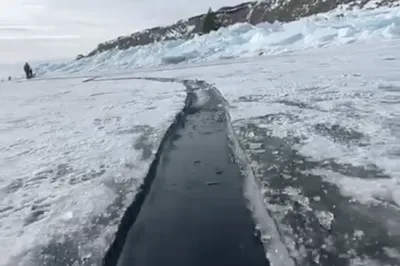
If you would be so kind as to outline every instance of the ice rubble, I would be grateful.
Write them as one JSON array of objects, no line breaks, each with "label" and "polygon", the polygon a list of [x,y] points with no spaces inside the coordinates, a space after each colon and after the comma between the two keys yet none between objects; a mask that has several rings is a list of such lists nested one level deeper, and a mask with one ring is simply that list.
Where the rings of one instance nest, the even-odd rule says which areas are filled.
[{"label": "ice rubble", "polygon": [[[223,59],[285,53],[293,51],[319,47],[334,46],[373,39],[394,39],[400,37],[400,8],[381,8],[375,10],[333,11],[329,13],[316,15],[286,24],[278,23],[271,24],[265,23],[254,26],[244,23],[238,24],[213,32],[208,35],[198,36],[190,40],[181,40],[161,42],[144,46],[131,48],[127,50],[116,50],[102,53],[90,58],[85,58],[78,61],[66,62],[58,64],[42,64],[35,70],[40,74],[56,72],[61,73],[72,73],[86,71],[103,71],[152,66],[158,66],[182,63],[202,62]],[[339,13],[345,15],[338,17]]]}]

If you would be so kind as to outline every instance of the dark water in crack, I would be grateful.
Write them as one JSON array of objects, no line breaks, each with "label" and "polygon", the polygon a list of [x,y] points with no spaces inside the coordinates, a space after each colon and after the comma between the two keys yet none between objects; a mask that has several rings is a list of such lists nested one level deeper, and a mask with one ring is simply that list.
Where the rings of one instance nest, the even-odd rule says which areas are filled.
[{"label": "dark water in crack", "polygon": [[269,265],[259,238],[254,233],[254,225],[251,219],[251,214],[245,207],[242,189],[242,179],[238,166],[232,161],[228,141],[224,109],[218,106],[220,101],[210,94],[208,103],[204,106],[193,108],[184,108],[186,113],[175,132],[171,132],[171,141],[164,146],[155,174],[154,180],[133,224],[128,232],[119,232],[117,238],[125,233],[126,239],[120,256],[113,255],[116,250],[110,250],[104,261],[104,265],[138,265],[142,266],[163,265],[185,266],[222,265],[239,266],[256,265]]}]

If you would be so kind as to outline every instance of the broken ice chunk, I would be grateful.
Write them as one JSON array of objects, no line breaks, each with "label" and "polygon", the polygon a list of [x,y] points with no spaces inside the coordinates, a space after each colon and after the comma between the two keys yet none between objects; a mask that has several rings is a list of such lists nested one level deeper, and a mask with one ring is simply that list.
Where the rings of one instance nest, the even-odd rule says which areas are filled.
[{"label": "broken ice chunk", "polygon": [[318,220],[321,226],[323,226],[326,230],[330,230],[331,228],[331,224],[334,219],[334,215],[330,212],[324,211],[316,211],[315,213]]}]

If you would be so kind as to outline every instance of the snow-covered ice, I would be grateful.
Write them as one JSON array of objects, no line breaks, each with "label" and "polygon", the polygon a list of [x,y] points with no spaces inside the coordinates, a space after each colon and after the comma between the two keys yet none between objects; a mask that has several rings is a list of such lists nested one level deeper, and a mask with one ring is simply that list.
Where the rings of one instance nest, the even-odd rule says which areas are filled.
[{"label": "snow-covered ice", "polygon": [[[203,79],[214,84],[223,94],[230,104],[230,113],[234,122],[249,121],[268,114],[268,121],[257,123],[257,127],[271,130],[272,135],[282,138],[300,138],[294,145],[298,152],[311,159],[321,161],[335,160],[339,163],[363,167],[365,171],[375,172],[361,177],[370,179],[376,177],[392,177],[400,180],[399,152],[400,148],[400,90],[397,75],[400,65],[397,53],[400,41],[386,42],[376,41],[363,45],[353,44],[340,47],[321,48],[304,52],[262,58],[243,60],[236,64],[223,65],[213,65],[174,70],[150,71],[144,70],[140,75]],[[395,191],[398,185],[393,179],[387,179],[392,181],[385,186]],[[400,206],[395,196],[391,199]],[[251,146],[255,151],[260,145]]]},{"label": "snow-covered ice", "polygon": [[[400,235],[400,106],[399,8],[359,12],[347,12],[345,17],[337,17],[333,14],[325,14],[287,24],[261,25],[255,27],[242,24],[188,41],[165,42],[125,51],[112,51],[89,59],[63,64],[41,65],[37,70],[53,75],[98,75],[90,72],[96,71],[114,77],[160,77],[204,80],[214,85],[228,101],[232,132],[236,155],[248,163],[245,195],[249,200],[269,258],[273,265],[293,265],[293,260],[299,265],[399,265]],[[48,138],[62,138],[62,149],[71,145],[87,151],[100,140],[98,136],[108,125],[129,119],[135,110],[123,109],[120,104],[101,102],[115,94],[88,97],[86,91],[96,85],[102,93],[122,89],[132,91],[139,85],[155,87],[144,81],[104,81],[84,84],[72,79],[55,81],[56,94],[43,84],[50,81],[37,81],[33,83],[37,91],[37,108],[25,97],[36,94],[22,83],[10,83],[4,94],[26,108],[10,109],[14,101],[6,100],[2,119],[13,120],[15,125],[5,124],[6,128],[20,124],[28,128],[12,134],[3,130],[1,137],[12,144],[2,144],[10,157],[18,155],[24,167],[12,168],[10,164],[5,165],[3,174],[22,171],[34,162],[39,166],[44,163],[34,154],[47,151],[47,132],[69,120],[67,128],[82,127],[92,134],[80,142],[79,133],[70,130]],[[103,211],[108,201],[106,195],[117,196],[106,186],[73,185],[65,181],[71,169],[84,170],[99,172],[102,168],[94,166],[87,167],[84,160],[79,160],[74,166],[59,160],[59,156],[48,155],[49,161],[55,163],[53,168],[40,167],[10,185],[3,185],[2,194],[7,189],[16,192],[9,197],[21,206],[15,210],[8,204],[0,214],[10,227],[1,231],[10,247],[22,251],[39,237],[43,242],[47,241],[40,230],[24,231],[18,223],[26,223],[25,227],[40,225],[45,226],[44,218],[55,222],[49,224],[56,227],[59,221],[70,221],[71,217],[81,217],[76,228],[85,224],[88,213],[84,208],[63,208],[71,202],[67,195],[74,195],[80,203],[93,204],[81,191],[87,191],[97,202],[91,209],[94,215]],[[80,105],[67,109],[64,101],[54,100],[61,97],[72,97],[71,103],[85,101],[84,106],[101,106],[105,110],[118,110],[119,121],[108,117],[98,120],[98,113],[89,109],[90,119],[85,119],[86,109]],[[169,117],[149,127],[165,128],[175,112],[183,105],[183,88],[162,84],[170,98],[179,92]],[[185,61],[198,63],[131,70],[136,66],[159,66],[165,56],[186,56],[195,51],[195,56]],[[105,140],[117,153],[107,153],[111,162],[125,156],[126,146],[121,144],[118,133]],[[45,112],[34,125],[42,125],[43,132],[31,131],[32,122],[41,112]],[[85,173],[94,184],[107,183],[106,173],[96,179]],[[44,205],[39,201],[49,193],[40,187],[38,181],[53,190]],[[96,153],[84,153],[84,158],[104,156],[103,149],[95,149]],[[198,62],[237,56],[246,58],[204,62]],[[248,57],[261,51],[271,55],[263,57]],[[16,244],[11,239],[19,234],[23,242]],[[58,114],[53,109],[65,112],[64,118],[57,120]],[[174,104],[163,95],[159,98],[166,104]],[[24,193],[24,186],[35,191],[32,195]],[[94,125],[91,132],[86,129],[89,122]],[[161,107],[152,111],[164,114]],[[77,142],[68,143],[77,134]],[[21,113],[22,118],[9,118]],[[80,191],[70,193],[70,187]],[[74,93],[61,94],[72,89]],[[65,176],[57,177],[59,170]],[[147,116],[148,109],[140,115]],[[144,123],[154,123],[146,118]],[[142,90],[148,98],[148,90]],[[165,122],[165,127],[156,126]],[[49,206],[60,206],[55,210]],[[68,231],[63,235],[72,236]],[[96,246],[104,248],[104,243]],[[120,171],[116,166],[114,173]]]},{"label": "snow-covered ice", "polygon": [[[329,47],[287,54],[232,61],[227,64],[209,64],[154,70],[136,70],[135,76],[170,77],[184,79],[198,79],[213,83],[228,101],[234,133],[253,170],[258,190],[247,191],[246,196],[254,199],[256,193],[262,193],[265,208],[275,221],[281,238],[272,236],[274,230],[270,227],[271,221],[266,222],[263,238],[269,246],[276,246],[270,241],[282,241],[290,254],[301,266],[316,260],[321,265],[346,265],[352,261],[373,262],[379,265],[398,265],[399,259],[388,256],[383,248],[400,250],[400,166],[400,94],[398,73],[400,69],[400,61],[398,54],[399,40],[386,41],[370,41],[367,45],[351,44],[340,47]],[[267,256],[278,265],[288,265],[278,245],[278,255],[271,251]],[[370,249],[378,250],[374,255]]]},{"label": "snow-covered ice", "polygon": [[83,265],[83,261],[98,264],[113,239],[118,224],[123,213],[132,200],[146,173],[163,136],[176,114],[183,106],[186,95],[184,87],[179,84],[165,84],[141,80],[117,81],[106,81],[95,83],[82,83],[83,79],[65,79],[15,83],[11,82],[3,83],[0,88],[0,240],[1,265],[46,265],[46,257],[59,256],[56,260],[60,265]]}]

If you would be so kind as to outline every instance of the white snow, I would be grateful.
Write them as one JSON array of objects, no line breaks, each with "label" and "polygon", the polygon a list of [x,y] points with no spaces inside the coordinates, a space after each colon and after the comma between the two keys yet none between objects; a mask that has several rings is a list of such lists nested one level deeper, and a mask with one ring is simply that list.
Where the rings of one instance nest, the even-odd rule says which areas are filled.
[{"label": "white snow", "polygon": [[161,42],[140,47],[134,47],[127,50],[118,50],[102,53],[94,57],[62,64],[41,65],[35,70],[39,73],[60,72],[103,71],[149,66],[157,66],[181,63],[203,62],[212,60],[254,56],[261,54],[280,54],[298,50],[330,46],[335,46],[374,39],[381,39],[390,40],[400,38],[400,8],[381,8],[376,10],[360,11],[344,11],[345,17],[337,17],[337,11],[324,14],[320,14],[286,24],[278,23],[270,24],[265,22],[255,26],[244,23],[221,29],[208,35],[198,36],[192,39]]},{"label": "white snow", "polygon": [[[318,175],[322,184],[333,184],[346,200],[357,204],[346,209],[343,216],[362,217],[383,226],[390,236],[398,236],[400,226],[398,211],[400,207],[400,63],[398,52],[400,45],[400,8],[369,11],[348,11],[343,19],[333,14],[320,15],[287,24],[263,24],[256,26],[241,24],[187,41],[165,42],[128,50],[107,52],[95,57],[70,63],[41,65],[37,70],[42,73],[63,75],[71,73],[103,72],[104,76],[122,77],[141,76],[204,80],[214,85],[228,101],[233,139],[236,143],[235,151],[242,160],[250,163],[244,170],[247,176],[244,193],[249,200],[269,258],[276,265],[293,265],[289,255],[304,258],[308,251],[303,244],[296,250],[295,241],[305,241],[272,219],[268,212],[291,212],[286,206],[272,206],[265,195],[271,190],[268,178],[261,170],[269,163],[262,160],[250,161],[247,155],[265,152],[255,132],[241,132],[241,126],[254,124],[279,140],[295,142],[291,149],[317,166],[300,174]],[[159,133],[151,143],[157,148],[159,138],[183,104],[183,88],[165,84],[159,85],[143,81],[111,81],[107,83],[81,83],[76,80],[60,81],[39,81],[29,88],[23,83],[5,83],[7,87],[2,86],[0,133],[2,161],[9,160],[1,165],[1,193],[7,196],[0,213],[2,243],[7,243],[1,253],[16,255],[30,248],[39,240],[46,244],[57,229],[67,235],[84,226],[89,216],[104,213],[104,209],[118,194],[110,188],[110,180],[125,180],[130,177],[122,170],[127,161],[136,161],[138,154],[130,146],[139,135],[117,135],[118,125],[124,130],[136,125],[148,124]],[[330,192],[321,185],[318,196],[306,197],[301,187],[286,186],[279,192],[300,205],[303,211],[315,216],[319,224],[328,231],[341,217],[325,210],[311,208],[324,205],[324,195]],[[111,165],[104,175],[73,185],[68,183],[72,175],[80,176],[93,169],[94,173],[101,171],[100,164]],[[355,265],[380,265],[377,260],[355,254],[349,260]],[[143,164],[134,164],[135,180],[143,178],[149,159]],[[354,228],[348,238],[370,237],[367,231]],[[34,210],[44,210],[44,214],[39,213],[39,221],[23,226],[24,221],[35,218],[31,210],[34,204]],[[325,239],[325,248],[334,248],[335,238],[331,236]],[[197,62],[158,68],[164,62]],[[119,94],[88,96],[96,92],[110,92],[111,88]],[[326,169],[321,166],[334,162],[341,169]],[[54,178],[56,171],[67,172],[63,178]],[[233,60],[210,61],[218,58],[246,57]],[[258,118],[267,115],[274,119],[262,122]],[[263,57],[249,57],[260,52],[270,55]],[[57,226],[72,221],[75,227]],[[348,250],[340,256],[349,257],[354,250]],[[317,251],[313,256],[317,262],[322,259]],[[153,104],[159,108],[147,110],[146,105]],[[391,247],[387,247],[391,257],[396,257]],[[110,226],[106,233],[112,235],[115,229]],[[139,66],[151,66],[155,68],[131,69]],[[85,204],[85,208],[77,208],[72,204]],[[53,225],[48,237],[44,230]],[[283,179],[297,178],[289,175],[282,175]],[[103,251],[107,245],[103,243],[98,245]],[[129,105],[128,94],[135,102]],[[14,194],[4,192],[14,188]],[[285,230],[285,240],[279,236]],[[20,241],[12,241],[18,234]],[[271,170],[278,165],[267,165]],[[338,211],[335,204],[331,208]],[[104,235],[97,239],[107,239]],[[162,92],[167,94],[157,97]]]},{"label": "white snow", "polygon": [[376,203],[375,199],[388,201],[392,200],[398,204],[399,204],[396,194],[399,193],[400,189],[397,178],[379,180],[381,179],[365,179],[352,176],[345,176],[335,172],[326,170],[316,169],[311,173],[324,177],[324,181],[336,184],[340,189],[343,195],[353,197],[357,200],[362,203]]},{"label": "white snow", "polygon": [[[132,201],[137,189],[145,176],[163,135],[177,113],[183,107],[185,95],[184,86],[177,84],[164,84],[141,80],[109,81],[82,83],[82,79],[65,79],[17,83],[11,82],[4,82],[0,88],[0,240],[1,265],[30,265],[29,260],[38,259],[37,248],[73,239],[75,248],[79,246],[79,253],[92,255],[95,261],[101,259],[110,244],[124,210]],[[96,219],[108,220],[105,226],[97,228]],[[86,230],[91,233],[85,235],[81,233]]]}]

